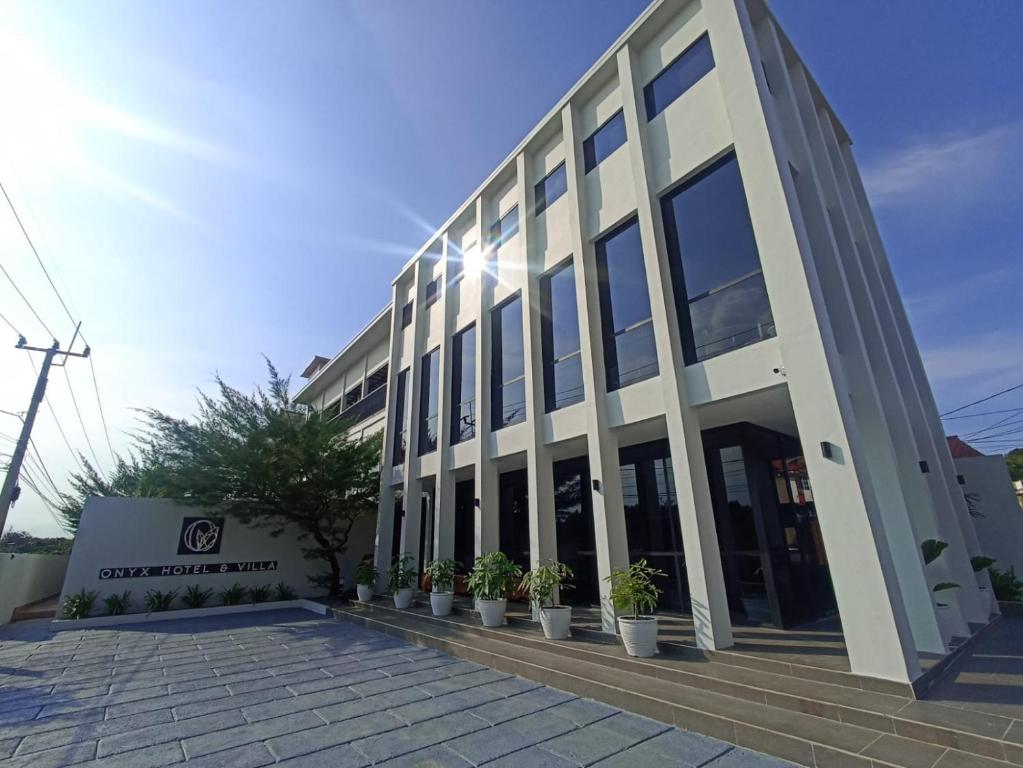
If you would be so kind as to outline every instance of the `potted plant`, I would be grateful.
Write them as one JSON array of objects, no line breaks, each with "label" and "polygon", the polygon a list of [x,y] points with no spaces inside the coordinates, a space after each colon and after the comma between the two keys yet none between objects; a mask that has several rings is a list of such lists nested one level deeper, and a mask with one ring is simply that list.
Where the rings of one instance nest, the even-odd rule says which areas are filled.
[{"label": "potted plant", "polygon": [[614,569],[606,579],[611,585],[610,599],[616,611],[631,613],[632,617],[618,616],[619,629],[627,653],[631,656],[640,657],[651,657],[657,652],[658,619],[652,615],[641,615],[641,612],[651,613],[655,608],[661,591],[653,584],[653,577],[665,576],[664,572],[648,566],[644,558],[624,569]]},{"label": "potted plant", "polygon": [[[947,643],[953,637],[956,624],[950,605],[941,602],[935,598],[936,615],[943,640]],[[949,546],[947,542],[935,539],[927,539],[921,545],[921,551],[925,565],[931,565],[944,551]],[[960,588],[959,584],[951,582],[939,582],[932,588],[932,592],[936,594],[942,591]]]},{"label": "potted plant", "polygon": [[544,634],[547,639],[567,639],[570,635],[570,629],[572,610],[570,606],[564,606],[554,602],[560,590],[572,588],[567,582],[575,578],[572,570],[566,565],[555,560],[546,560],[539,563],[537,567],[526,573],[522,580],[522,587],[526,590],[530,603],[537,609]]},{"label": "potted plant", "polygon": [[379,571],[372,562],[363,562],[358,565],[356,572],[357,594],[359,602],[369,602],[373,600],[375,588],[377,582],[380,574]]},{"label": "potted plant", "polygon": [[447,616],[451,612],[454,594],[453,587],[454,576],[459,565],[457,561],[450,559],[436,559],[426,567],[425,572],[430,579],[431,583],[430,599],[433,616]]},{"label": "potted plant", "polygon": [[417,573],[411,566],[413,561],[411,555],[404,554],[395,558],[389,570],[389,589],[392,593],[395,607],[401,609],[406,609],[411,606],[415,592],[414,586],[416,579]]},{"label": "potted plant", "polygon": [[505,593],[515,579],[521,577],[521,569],[509,560],[502,551],[483,553],[477,557],[469,579],[468,586],[473,595],[484,626],[489,627],[500,626],[504,621],[506,606]]},{"label": "potted plant", "polygon": [[[978,587],[980,591],[984,607],[988,616],[995,611],[996,605],[995,597],[990,587],[978,583]],[[985,556],[976,556],[971,558],[971,565],[975,574],[979,574],[985,570],[989,570],[996,561],[996,559]]]}]

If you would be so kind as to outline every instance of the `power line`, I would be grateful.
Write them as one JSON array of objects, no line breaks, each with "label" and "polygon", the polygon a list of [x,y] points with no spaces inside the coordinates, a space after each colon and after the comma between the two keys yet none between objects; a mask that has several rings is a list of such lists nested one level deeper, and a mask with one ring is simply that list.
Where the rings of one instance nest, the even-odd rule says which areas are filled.
[{"label": "power line", "polygon": [[[56,427],[71,455],[83,473],[87,471],[80,455],[72,446],[48,398],[44,398],[44,402],[52,416]],[[36,376],[38,376],[38,371],[31,357],[27,357],[29,363]]]},{"label": "power line", "polygon": [[13,324],[10,320],[9,320],[0,312],[0,320],[3,320],[4,323],[10,327],[12,331],[20,337],[23,335]]},{"label": "power line", "polygon": [[965,438],[974,438],[999,427],[1009,426],[1023,422],[1023,418],[1017,418],[1016,415],[1010,415],[986,427],[977,430],[966,435]]},{"label": "power line", "polygon": [[1023,388],[1023,383],[1021,383],[986,397],[980,399],[939,415],[939,416],[943,418],[951,414],[956,413],[983,402],[985,402],[1001,395]]},{"label": "power line", "polygon": [[989,415],[995,415],[1007,413],[1015,413],[1023,411],[1023,407],[1017,408],[1005,409],[981,412],[956,416],[950,416],[945,420],[951,420],[972,418]]},{"label": "power line", "polygon": [[0,272],[2,272],[28,307],[36,319],[53,339],[57,337],[42,319],[34,307],[21,290],[2,264],[0,264]]},{"label": "power line", "polygon": [[62,368],[64,374],[75,411],[91,454],[96,464],[97,471],[100,471],[100,464],[99,460],[85,426],[74,392],[66,367]]},{"label": "power line", "polygon": [[113,447],[101,399],[92,356],[88,357],[93,384],[102,425],[106,441],[112,460],[116,466],[117,457]]}]

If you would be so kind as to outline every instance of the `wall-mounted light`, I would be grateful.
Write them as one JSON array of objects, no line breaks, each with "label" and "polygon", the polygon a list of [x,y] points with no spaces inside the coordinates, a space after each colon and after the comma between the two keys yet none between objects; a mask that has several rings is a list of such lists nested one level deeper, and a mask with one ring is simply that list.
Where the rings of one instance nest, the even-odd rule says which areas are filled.
[{"label": "wall-mounted light", "polygon": [[826,441],[822,441],[820,445],[821,446],[822,454],[825,459],[832,459],[834,454],[834,447],[830,442]]},{"label": "wall-mounted light", "polygon": [[922,473],[929,473],[929,465],[927,461],[923,460],[919,462],[920,469]]},{"label": "wall-mounted light", "polygon": [[601,483],[599,479],[592,479],[592,488],[594,492],[601,493]]},{"label": "wall-mounted light", "polygon": [[474,499],[474,504],[476,508],[480,508],[481,504],[479,497]]},{"label": "wall-mounted light", "polygon": [[959,485],[965,485],[966,481],[965,476],[961,474],[957,474],[957,481]]}]

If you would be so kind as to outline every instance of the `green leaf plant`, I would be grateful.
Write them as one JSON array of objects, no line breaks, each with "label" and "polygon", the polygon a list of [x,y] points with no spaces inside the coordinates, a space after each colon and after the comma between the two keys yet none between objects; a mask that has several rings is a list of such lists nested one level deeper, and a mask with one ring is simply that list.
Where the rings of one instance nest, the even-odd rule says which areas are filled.
[{"label": "green leaf plant", "polygon": [[483,600],[501,600],[515,579],[521,578],[522,573],[521,568],[510,561],[505,553],[498,551],[481,554],[475,561],[474,566],[469,576],[468,588],[475,598]]},{"label": "green leaf plant", "polygon": [[555,595],[561,590],[574,588],[568,582],[574,579],[574,574],[569,566],[552,559],[540,561],[537,567],[524,574],[522,581],[522,586],[528,593],[530,603],[539,608],[552,607],[559,607],[555,602]]},{"label": "green leaf plant", "polygon": [[638,620],[641,613],[650,613],[655,610],[658,598],[662,591],[653,583],[653,578],[667,576],[664,572],[649,566],[644,558],[624,569],[614,569],[610,575],[604,579],[611,584],[610,599],[616,611],[623,613],[631,613],[634,620]]}]

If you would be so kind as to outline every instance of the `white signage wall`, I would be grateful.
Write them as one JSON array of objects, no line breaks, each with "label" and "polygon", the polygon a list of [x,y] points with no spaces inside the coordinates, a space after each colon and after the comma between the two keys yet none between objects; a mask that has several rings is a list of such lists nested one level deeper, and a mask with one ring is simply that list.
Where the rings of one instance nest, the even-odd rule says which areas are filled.
[{"label": "white signage wall", "polygon": [[[325,561],[304,559],[302,549],[310,543],[298,541],[296,534],[287,530],[277,538],[270,536],[267,529],[254,529],[231,517],[207,514],[205,510],[182,506],[165,499],[92,497],[86,502],[68,566],[61,599],[82,589],[98,592],[97,613],[101,611],[103,597],[130,589],[134,611],[142,611],[147,590],[178,590],[179,597],[187,587],[196,584],[215,591],[210,605],[218,604],[217,593],[236,583],[246,588],[282,582],[301,597],[324,595],[325,591],[310,584],[306,577],[328,571]],[[375,531],[374,515],[355,523],[347,552],[341,559],[345,588],[353,588],[355,567],[364,555],[372,554]]]}]

